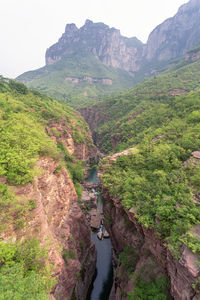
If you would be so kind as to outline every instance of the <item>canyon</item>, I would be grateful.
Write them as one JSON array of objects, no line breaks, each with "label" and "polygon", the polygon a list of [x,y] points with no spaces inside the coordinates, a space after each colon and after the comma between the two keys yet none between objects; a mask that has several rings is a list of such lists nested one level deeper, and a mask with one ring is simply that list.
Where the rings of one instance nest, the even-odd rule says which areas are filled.
[{"label": "canyon", "polygon": [[[175,16],[166,20],[152,31],[145,45],[135,37],[129,38],[122,36],[119,30],[87,19],[80,29],[74,24],[67,24],[64,32],[60,39],[45,52],[46,65],[41,69],[25,73],[17,78],[21,83],[0,77],[0,162],[0,257],[0,290],[5,284],[1,285],[1,275],[13,266],[24,268],[22,278],[27,279],[34,271],[45,293],[42,299],[63,300],[131,300],[135,299],[146,300],[200,300],[200,190],[199,186],[200,178],[200,45],[200,0],[192,0],[180,7]],[[19,259],[29,241],[38,241],[40,250],[28,247],[28,259]],[[15,277],[9,289],[16,295]],[[44,92],[62,101],[54,100],[38,91]],[[151,78],[133,87],[132,86],[147,77]],[[24,84],[37,90],[29,90]],[[23,286],[22,290],[30,290]],[[62,102],[70,103],[71,107]]]},{"label": "canyon", "polygon": [[[200,39],[199,31],[200,23],[199,19],[200,5],[199,0],[192,0],[181,6],[176,14],[159,25],[150,33],[147,41],[145,44],[135,37],[128,38],[120,34],[120,30],[102,23],[96,23],[90,20],[86,20],[84,25],[79,28],[73,23],[66,25],[65,31],[57,42],[47,49],[45,55],[45,66],[37,70],[27,72],[17,77],[17,80],[27,84],[30,88],[35,88],[44,92],[77,108],[81,107],[84,100],[88,105],[96,102],[98,98],[118,93],[131,87],[146,78],[154,76],[161,73],[180,59],[189,51],[200,44]],[[198,59],[198,55],[193,56],[192,60]]]}]

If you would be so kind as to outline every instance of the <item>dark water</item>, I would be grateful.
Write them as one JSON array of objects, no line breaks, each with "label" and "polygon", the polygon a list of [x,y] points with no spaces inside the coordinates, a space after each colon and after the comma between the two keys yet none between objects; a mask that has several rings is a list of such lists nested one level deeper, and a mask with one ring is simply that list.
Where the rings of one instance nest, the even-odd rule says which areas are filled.
[{"label": "dark water", "polygon": [[113,276],[112,261],[111,242],[109,238],[107,239],[99,240],[95,234],[92,235],[92,240],[94,243],[96,247],[97,251],[97,262],[96,267],[97,271],[97,275],[93,283],[93,285],[91,293],[89,298],[87,299],[94,300],[105,300],[109,299],[109,295],[112,287]]},{"label": "dark water", "polygon": [[97,173],[97,169],[96,168],[92,168],[90,171],[89,175],[86,181],[92,183],[96,184],[99,183],[99,179]]},{"label": "dark water", "polygon": [[[112,251],[111,249],[112,247],[110,239],[108,238],[101,240],[100,241],[97,237],[96,233],[97,232],[93,233],[91,238],[95,245],[97,250],[96,276],[87,299],[90,300],[105,300],[109,299],[109,295],[112,287],[113,279],[112,256]],[[90,182],[94,183],[98,183],[99,181],[97,174],[97,170],[95,168],[91,170],[91,171],[87,181]],[[98,209],[102,211],[102,203],[101,196],[99,193],[98,198]]]}]

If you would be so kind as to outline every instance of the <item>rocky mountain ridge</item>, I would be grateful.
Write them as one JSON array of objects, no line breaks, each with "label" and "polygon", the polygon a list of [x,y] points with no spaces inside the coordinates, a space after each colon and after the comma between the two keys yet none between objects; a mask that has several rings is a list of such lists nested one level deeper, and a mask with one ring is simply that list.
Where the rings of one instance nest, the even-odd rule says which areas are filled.
[{"label": "rocky mountain ridge", "polygon": [[90,52],[96,57],[104,64],[107,66],[111,66],[115,68],[119,68],[129,72],[130,71],[138,69],[138,61],[140,52],[142,48],[142,43],[135,37],[129,39],[125,37],[121,36],[120,31],[114,28],[110,28],[110,27],[102,23],[94,23],[90,20],[86,20],[85,24],[79,29],[77,28],[75,24],[67,24],[66,27],[65,32],[56,44],[47,49],[45,57],[47,65],[54,63],[58,61],[63,57],[73,54],[77,52]]},{"label": "rocky mountain ridge", "polygon": [[179,57],[183,56],[187,51],[196,45],[200,42],[200,35],[199,31],[200,25],[200,0],[192,0],[187,3],[181,6],[175,16],[166,20],[161,24],[154,29],[149,36],[147,43],[144,48],[143,54],[143,58],[147,61],[158,60],[156,61],[170,60]]},{"label": "rocky mountain ridge", "polygon": [[184,55],[189,50],[200,42],[200,36],[199,32],[200,24],[200,0],[192,0],[181,6],[174,17],[169,18],[155,28],[150,34],[147,42],[145,45],[135,37],[129,38],[122,36],[119,30],[110,27],[102,23],[94,23],[90,20],[86,20],[85,24],[79,29],[77,28],[75,24],[67,24],[66,27],[65,32],[56,44],[47,49],[46,54],[46,65],[52,64],[58,61],[63,57],[81,50],[89,51],[98,58],[101,62],[107,66],[111,66],[115,68],[119,68],[129,72],[137,72],[146,63],[154,61],[168,61]]},{"label": "rocky mountain ridge", "polygon": [[199,32],[200,24],[200,4],[199,0],[192,0],[180,7],[180,8],[175,16],[168,19],[154,29],[150,35],[146,44],[144,44],[135,37],[129,38],[122,36],[119,30],[108,26],[102,23],[94,23],[90,20],[86,20],[85,24],[80,29],[74,24],[67,24],[64,32],[59,41],[47,49],[45,57],[47,63],[44,67],[34,71],[27,72],[19,76],[17,80],[27,84],[29,87],[41,90],[53,97],[68,103],[75,107],[85,106],[91,103],[98,98],[118,93],[131,87],[146,78],[157,74],[165,70],[170,66],[172,61],[183,56],[192,48],[200,43],[200,36]]}]

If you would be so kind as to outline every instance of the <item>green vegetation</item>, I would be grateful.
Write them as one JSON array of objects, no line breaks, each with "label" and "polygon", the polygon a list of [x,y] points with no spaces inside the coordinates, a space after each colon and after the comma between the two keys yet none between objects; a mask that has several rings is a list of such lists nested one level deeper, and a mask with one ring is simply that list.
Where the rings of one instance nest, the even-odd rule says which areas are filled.
[{"label": "green vegetation", "polygon": [[129,275],[135,271],[135,268],[138,257],[133,248],[132,246],[126,245],[122,252],[120,253],[118,261],[124,268]]},{"label": "green vegetation", "polygon": [[[95,101],[100,97],[113,94],[129,88],[133,85],[133,78],[125,71],[106,66],[98,59],[94,55],[84,52],[81,52],[71,56],[70,55],[63,57],[63,59],[51,65],[46,66],[38,70],[25,73],[16,79],[27,83],[27,86],[41,91],[57,99],[65,102],[75,107],[79,107]],[[108,79],[112,80],[112,85],[102,83],[101,79]],[[90,83],[85,77],[91,77],[95,82]],[[80,81],[74,84],[70,78],[79,80]]]},{"label": "green vegetation", "polygon": [[[121,95],[112,105],[114,117],[116,111],[118,116],[124,113],[128,107],[131,112],[123,117],[119,118],[117,124],[111,121],[101,127],[102,133],[101,137],[106,141],[104,150],[110,150],[107,127],[111,127],[112,137],[117,135],[115,150],[122,150],[127,147],[135,146],[139,152],[118,158],[112,165],[105,161],[104,170],[102,178],[103,186],[108,189],[111,195],[122,199],[122,204],[126,210],[133,208],[139,223],[146,227],[154,229],[158,235],[172,251],[175,257],[179,257],[182,243],[186,245],[195,253],[199,255],[198,239],[192,232],[195,225],[200,223],[200,208],[198,200],[200,172],[200,167],[194,159],[190,159],[192,152],[200,149],[200,127],[199,123],[200,117],[200,91],[195,91],[179,96],[173,96],[163,93],[167,85],[171,91],[169,77],[176,73],[159,75],[157,79],[152,79],[128,92],[129,98],[121,99],[122,103],[119,107]],[[197,85],[197,77],[200,62],[191,65],[192,75],[187,75],[189,71],[188,66],[183,69],[177,78],[181,81],[185,78],[185,87],[190,86],[189,90]],[[148,96],[153,92],[150,84],[160,79],[166,81],[162,95]],[[145,86],[150,88],[145,101],[141,95],[133,95],[142,88],[145,94]],[[104,102],[105,111],[110,110],[105,108],[110,102]],[[161,87],[159,82],[157,91],[160,91]],[[131,111],[130,106],[136,107]],[[191,82],[186,83],[191,77]],[[122,113],[118,108],[122,107]]]},{"label": "green vegetation", "polygon": [[[31,221],[36,204],[36,200],[16,196],[15,192],[16,186],[28,183],[32,183],[35,176],[40,175],[42,171],[36,167],[36,161],[42,156],[47,156],[52,158],[57,161],[57,167],[54,173],[60,173],[62,166],[66,166],[77,188],[80,197],[81,190],[79,182],[83,180],[84,172],[84,164],[70,155],[60,142],[56,145],[51,136],[60,139],[61,133],[55,125],[59,123],[65,127],[75,139],[74,144],[84,143],[87,147],[91,142],[88,136],[88,127],[79,114],[69,107],[53,100],[37,91],[28,90],[22,83],[0,77],[0,176],[1,180],[0,187],[0,231],[6,238],[11,232],[15,231],[17,238],[17,242],[5,242],[0,240],[0,299],[12,299],[16,300],[27,299],[37,300],[47,299],[52,287],[56,282],[51,277],[52,270],[47,263],[47,251],[41,248],[39,242],[35,239],[18,241],[26,231],[26,225]],[[69,258],[73,258],[73,253],[69,251]]]},{"label": "green vegetation", "polygon": [[0,299],[13,299],[17,300],[34,299],[42,300],[48,299],[47,294],[55,283],[55,280],[50,277],[49,272],[49,268],[46,264],[46,251],[41,249],[38,241],[34,239],[30,239],[19,243],[5,243],[0,241],[0,266],[1,264],[0,273]]},{"label": "green vegetation", "polygon": [[[53,121],[58,121],[62,119],[68,120],[67,124],[75,137],[75,143],[90,143],[87,133],[88,127],[81,117],[70,108],[57,102],[38,92],[32,91],[28,91],[23,84],[12,81],[8,81],[2,78],[0,82],[0,141],[0,177],[6,176],[8,183],[16,185],[19,184],[24,184],[33,180],[34,175],[37,171],[34,167],[35,163],[39,156],[47,156],[52,157],[57,160],[61,160],[60,151],[56,146],[52,139],[46,134],[46,126]],[[60,138],[60,132],[52,126],[51,131],[52,135]],[[75,168],[73,177],[81,176]]]},{"label": "green vegetation", "polygon": [[119,96],[107,98],[93,106],[92,108],[95,114],[97,111],[100,116],[98,126],[95,130],[95,136],[98,141],[98,144],[103,152],[116,151],[120,151],[138,143],[144,135],[151,131],[155,130],[165,124],[178,114],[177,110],[179,107],[175,104],[174,106],[176,96],[171,94],[182,92],[186,94],[190,91],[200,88],[200,62],[197,61],[179,69],[167,72],[147,80],[126,92],[119,95]]},{"label": "green vegetation", "polygon": [[68,260],[71,259],[76,259],[76,257],[75,253],[73,249],[70,249],[68,252],[64,251],[62,255],[62,256],[66,263],[68,263]]},{"label": "green vegetation", "polygon": [[150,282],[145,280],[142,280],[138,277],[136,281],[136,285],[134,291],[129,293],[129,300],[167,300],[167,284],[168,284],[167,280],[165,276],[161,276],[156,279],[152,279]]},{"label": "green vegetation", "polygon": [[1,212],[0,217],[0,232],[4,232],[8,229],[11,224],[13,224],[15,229],[20,229],[24,227],[29,219],[31,219],[31,212],[36,206],[36,204],[34,200],[29,200],[25,198],[21,199],[22,198],[18,198],[11,192],[9,187],[5,184],[0,184],[0,208]]},{"label": "green vegetation", "polygon": [[62,152],[64,156],[65,164],[70,174],[71,178],[73,182],[79,199],[81,198],[82,192],[82,187],[80,183],[84,180],[84,174],[85,166],[83,161],[77,159],[72,155],[70,155],[66,148],[65,148],[61,142],[58,142],[57,146]]}]

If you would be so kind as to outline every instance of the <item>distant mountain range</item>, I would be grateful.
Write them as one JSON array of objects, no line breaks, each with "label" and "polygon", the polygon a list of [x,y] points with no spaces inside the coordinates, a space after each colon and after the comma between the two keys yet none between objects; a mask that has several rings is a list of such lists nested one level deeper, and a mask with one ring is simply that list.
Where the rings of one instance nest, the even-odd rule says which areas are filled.
[{"label": "distant mountain range", "polygon": [[83,105],[87,102],[96,100],[101,97],[117,93],[130,87],[147,77],[160,73],[168,67],[172,60],[176,59],[184,55],[196,45],[200,44],[200,0],[191,0],[186,4],[182,5],[174,17],[168,19],[154,29],[150,35],[146,44],[144,44],[135,37],[129,38],[122,36],[119,30],[110,27],[102,23],[94,23],[87,19],[85,23],[79,30],[75,24],[67,24],[65,31],[57,43],[50,47],[46,52],[46,66],[37,70],[24,73],[16,79],[25,83],[30,87],[40,90],[75,107]]}]

